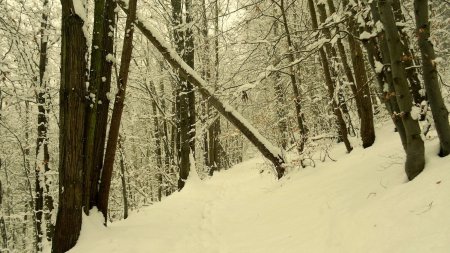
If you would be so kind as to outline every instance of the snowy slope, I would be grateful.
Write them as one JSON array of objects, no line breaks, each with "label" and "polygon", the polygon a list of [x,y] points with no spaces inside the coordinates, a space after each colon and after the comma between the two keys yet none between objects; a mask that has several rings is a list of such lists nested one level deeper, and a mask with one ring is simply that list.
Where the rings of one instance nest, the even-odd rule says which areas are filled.
[{"label": "snowy slope", "polygon": [[162,202],[132,214],[127,220],[114,223],[107,228],[102,227],[100,215],[94,215],[84,219],[82,233],[78,244],[70,253],[102,252],[203,253],[244,253],[353,252],[450,252],[450,158],[439,158],[435,156],[438,147],[436,139],[427,143],[427,166],[425,171],[412,182],[406,183],[406,177],[403,171],[403,154],[398,135],[392,131],[392,127],[387,126],[377,130],[377,141],[374,147],[366,150],[356,149],[350,154],[344,154],[344,146],[338,146],[330,152],[337,162],[317,163],[318,167],[289,172],[287,177],[277,182],[269,172],[261,172],[261,167],[269,171],[263,158],[255,158],[238,165],[227,171],[215,174],[211,179],[202,181],[196,177],[190,178],[184,190],[169,197]]}]

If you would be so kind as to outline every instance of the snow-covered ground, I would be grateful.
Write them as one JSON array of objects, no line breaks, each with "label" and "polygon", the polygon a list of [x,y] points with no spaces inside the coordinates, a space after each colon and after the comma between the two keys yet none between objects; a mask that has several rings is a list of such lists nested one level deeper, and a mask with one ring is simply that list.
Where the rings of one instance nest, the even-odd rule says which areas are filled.
[{"label": "snow-covered ground", "polygon": [[427,161],[426,170],[412,182],[407,182],[403,167],[404,156],[398,136],[389,125],[377,130],[377,142],[373,147],[365,150],[357,148],[350,154],[345,154],[344,147],[339,145],[331,151],[331,155],[337,162],[316,163],[316,167],[292,171],[278,182],[267,167],[267,163],[261,158],[254,158],[225,171],[216,174],[211,178],[203,181],[194,176],[189,179],[184,190],[169,197],[159,203],[131,214],[127,220],[113,223],[106,229],[101,224],[101,215],[93,215],[84,218],[81,236],[77,245],[70,253],[150,252],[155,253],[254,253],[343,252],[348,253],[421,252],[450,252],[450,158],[440,158],[436,156],[438,145],[437,140],[426,141]]}]

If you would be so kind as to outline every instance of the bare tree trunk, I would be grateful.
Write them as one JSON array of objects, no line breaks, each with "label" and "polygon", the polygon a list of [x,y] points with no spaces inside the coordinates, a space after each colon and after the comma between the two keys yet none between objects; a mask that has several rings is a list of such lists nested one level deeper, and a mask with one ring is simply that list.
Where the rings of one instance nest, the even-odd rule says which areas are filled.
[{"label": "bare tree trunk", "polygon": [[162,174],[164,173],[164,169],[162,160],[162,156],[161,137],[162,137],[160,124],[159,119],[159,115],[157,107],[157,101],[155,100],[158,96],[155,86],[153,82],[150,82],[149,87],[150,92],[153,93],[152,110],[153,114],[153,118],[154,132],[153,137],[155,141],[155,148],[156,164],[157,168],[156,173],[156,177],[158,184],[158,201],[161,201],[162,195]]},{"label": "bare tree trunk", "polygon": [[86,129],[85,156],[83,198],[84,210],[88,215],[90,209],[97,204],[98,184],[101,170],[103,166],[103,160],[106,138],[106,132],[108,115],[109,101],[106,94],[110,91],[112,66],[112,62],[106,60],[108,55],[112,55],[113,51],[115,19],[115,14],[116,2],[112,0],[95,0],[94,21],[91,61],[89,93],[90,102],[86,107]]},{"label": "bare tree trunk", "polygon": [[400,111],[398,115],[402,120],[405,127],[406,137],[407,142],[405,170],[409,180],[413,179],[423,170],[425,165],[424,150],[424,143],[421,137],[421,131],[418,121],[411,118],[412,98],[409,89],[402,59],[402,46],[391,6],[393,0],[379,0],[378,5],[380,13],[381,22],[383,23],[385,34],[389,49],[389,53],[391,60],[391,68],[396,97]]},{"label": "bare tree trunk", "polygon": [[[375,140],[375,134],[373,118],[373,111],[369,84],[367,76],[363,54],[361,47],[360,42],[356,40],[353,36],[348,36],[348,40],[349,44],[351,59],[354,71],[355,83],[357,91],[356,95],[360,103],[359,104],[361,127],[361,135],[363,148],[366,148],[372,146]],[[359,34],[359,30],[358,25],[355,18],[352,15],[347,22],[349,30],[352,34]],[[345,0],[344,3],[345,5],[349,1]]]},{"label": "bare tree trunk", "polygon": [[[278,125],[279,133],[281,137],[281,147],[286,150],[288,143],[288,130],[287,119],[288,115],[286,109],[286,98],[283,90],[283,84],[280,77],[280,73],[276,71],[273,75],[272,79],[274,83],[274,87],[276,99],[276,112],[278,119]],[[279,31],[278,20],[275,20],[273,24],[273,34],[276,39],[279,35]],[[273,66],[276,66],[281,60],[275,54],[274,59],[272,62]]]},{"label": "bare tree trunk", "polygon": [[[332,110],[336,117],[337,122],[339,129],[339,133],[346,147],[347,152],[351,152],[353,148],[348,138],[348,134],[345,122],[343,118],[342,113],[338,105],[334,96],[335,89],[330,71],[330,68],[327,56],[323,48],[319,48],[319,52],[322,64],[324,70],[325,80],[328,90],[328,94],[331,101],[332,106]],[[312,21],[312,29],[318,29],[318,25],[314,2],[313,0],[308,0],[309,9]]]},{"label": "bare tree trunk", "polygon": [[119,134],[118,145],[118,147],[120,155],[120,173],[122,188],[122,192],[124,212],[124,219],[128,218],[128,199],[127,188],[126,179],[125,172],[126,174],[125,165],[125,160],[124,149],[123,145],[124,141],[123,137]]},{"label": "bare tree trunk", "polygon": [[[208,130],[209,140],[209,145],[208,156],[209,160],[208,162],[210,169],[209,173],[212,175],[214,171],[222,169],[221,163],[222,165],[220,153],[222,148],[220,143],[219,138],[221,130],[220,116],[214,114],[210,116],[215,119],[211,125]],[[215,16],[214,19],[214,36],[215,34],[214,43],[214,56],[215,54],[214,63],[214,91],[218,89],[219,75],[219,11],[218,0],[215,0],[214,5]],[[212,104],[207,107],[212,109]]]},{"label": "bare tree trunk", "polygon": [[[378,44],[375,40],[375,38],[371,38],[366,44],[367,52],[368,50],[369,61],[373,66],[371,67],[375,69],[375,59],[384,65],[381,72],[376,74],[379,84],[379,89],[383,95],[382,99],[384,102],[388,111],[389,112],[399,134],[404,149],[406,152],[407,145],[405,128],[401,119],[394,115],[400,111],[395,95],[394,85],[393,82],[391,68],[388,67],[391,63],[387,42],[383,32],[382,31],[377,33],[378,40]],[[370,7],[372,18],[374,23],[380,22],[380,17],[378,8],[376,2],[371,2]]]},{"label": "bare tree trunk", "polygon": [[[193,7],[192,0],[185,0],[186,18],[185,44],[185,57],[183,58],[188,65],[192,68],[194,68],[195,58],[194,43],[193,24]],[[196,102],[195,93],[193,85],[189,82],[187,82],[187,97],[188,119],[188,139],[190,150],[195,156],[195,152],[196,120],[196,112],[195,108]]]},{"label": "bare tree trunk", "polygon": [[[35,171],[35,208],[37,233],[36,243],[38,252],[42,252],[42,240],[44,235],[43,231],[45,226],[47,240],[50,241],[52,236],[53,229],[53,225],[51,221],[51,213],[53,209],[53,198],[48,194],[49,186],[46,174],[50,169],[48,164],[50,159],[48,147],[48,119],[47,98],[48,94],[46,84],[44,77],[46,70],[48,58],[47,55],[47,33],[48,11],[48,0],[43,1],[43,10],[40,35],[40,49],[39,72],[39,86],[36,99],[37,100],[38,108],[37,137],[35,154],[36,158]],[[47,209],[45,217],[45,224],[43,219],[44,209],[44,202]],[[42,159],[40,158],[40,154],[42,155]]]},{"label": "bare tree trunk", "polygon": [[76,243],[78,239],[81,227],[82,217],[82,190],[83,152],[84,132],[85,104],[86,62],[85,57],[87,52],[86,43],[86,39],[83,32],[83,27],[84,23],[83,19],[74,12],[73,1],[66,0],[61,1],[62,7],[62,34],[61,57],[60,113],[59,172],[59,200],[55,231],[53,238],[52,253],[59,253],[65,252],[72,248]]},{"label": "bare tree trunk", "polygon": [[102,172],[98,198],[98,207],[105,219],[105,225],[107,220],[108,203],[113,169],[118,140],[121,119],[124,106],[125,97],[132,51],[132,45],[134,30],[134,25],[133,23],[136,18],[136,4],[137,0],[130,0],[129,4],[130,12],[127,18],[126,22],[124,38],[121,61],[118,80],[118,90],[115,99],[113,111],[112,113],[108,139],[105,154],[104,166]]},{"label": "bare tree trunk", "polygon": [[428,100],[429,101],[436,129],[440,142],[440,150],[439,155],[446,156],[450,153],[450,127],[448,117],[448,111],[445,105],[439,85],[438,81],[437,64],[433,45],[430,39],[429,39],[431,31],[428,10],[428,0],[415,0],[414,4],[416,24],[417,31],[416,32],[422,57],[422,64],[424,83]]},{"label": "bare tree trunk", "polygon": [[[190,168],[190,161],[189,159],[191,151],[195,155],[195,95],[193,87],[189,80],[185,80],[182,76],[179,76],[180,81],[177,95],[177,99],[179,107],[177,107],[177,113],[179,120],[177,121],[179,130],[180,145],[178,150],[179,156],[179,172],[178,189],[180,190],[185,186],[185,181],[188,177]],[[182,0],[172,0],[172,14],[175,26],[184,25],[185,34],[180,31],[180,27],[176,27],[174,34],[177,52],[182,54],[183,59],[192,69],[194,66],[194,40],[191,26],[192,16],[191,18],[192,4],[191,0],[185,0],[186,16],[186,21],[184,24],[182,17]]]},{"label": "bare tree trunk", "polygon": [[[155,47],[163,56],[166,60],[174,69],[178,71],[179,75],[185,78],[195,86],[202,96],[209,98],[213,106],[227,119],[252,142],[264,156],[274,164],[276,171],[277,177],[280,178],[283,176],[285,170],[284,165],[284,160],[280,149],[275,147],[266,139],[249,123],[236,111],[229,105],[220,101],[215,95],[206,88],[207,84],[198,74],[181,59],[179,55],[174,52],[169,45],[152,30],[152,28],[145,26],[142,20],[137,19],[135,23],[143,34]],[[119,2],[123,10],[128,13],[128,10],[122,6],[124,6],[123,2]]]},{"label": "bare tree trunk", "polygon": [[[425,97],[421,95],[420,91],[422,87],[418,75],[418,68],[415,68],[415,66],[420,64],[415,55],[414,51],[410,45],[410,39],[406,32],[403,29],[405,28],[402,26],[397,26],[398,28],[400,39],[402,43],[403,51],[403,58],[402,58],[404,66],[405,66],[406,76],[410,86],[410,91],[412,95],[414,103],[419,106]],[[400,0],[392,0],[392,6],[396,22],[402,23],[407,22],[402,12]]]},{"label": "bare tree trunk", "polygon": [[[2,247],[0,247],[0,250],[7,249],[8,249],[8,238],[7,233],[6,226],[3,214],[3,210],[2,212],[1,210],[2,214],[0,217],[0,232],[2,240]],[[3,190],[1,180],[0,183],[0,209],[3,209],[2,202],[3,204]],[[2,161],[0,158],[0,170],[2,166]],[[2,102],[0,97],[0,104]],[[0,106],[0,111],[1,109],[1,104]]]},{"label": "bare tree trunk", "polygon": [[[299,130],[300,139],[300,143],[298,143],[298,151],[300,154],[303,152],[306,140],[307,140],[307,131],[304,122],[304,117],[302,112],[301,103],[300,93],[297,84],[297,80],[293,66],[289,67],[290,72],[289,76],[290,76],[292,88],[293,88],[294,99],[296,111],[296,117]],[[290,63],[294,62],[294,56],[292,51],[294,47],[291,38],[286,15],[286,10],[284,4],[284,0],[280,0],[280,8],[286,35],[286,38],[288,46],[288,51],[289,51],[287,56]]]}]

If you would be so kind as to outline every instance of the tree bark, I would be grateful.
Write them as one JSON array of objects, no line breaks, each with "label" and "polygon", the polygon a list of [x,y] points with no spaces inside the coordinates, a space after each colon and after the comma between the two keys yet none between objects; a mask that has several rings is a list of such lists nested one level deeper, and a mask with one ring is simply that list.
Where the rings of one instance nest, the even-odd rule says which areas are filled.
[{"label": "tree bark", "polygon": [[[419,77],[418,76],[418,68],[415,68],[416,65],[420,65],[419,61],[415,60],[417,59],[413,50],[410,45],[410,39],[407,33],[403,30],[403,26],[396,26],[398,27],[400,39],[402,43],[403,49],[403,54],[404,54],[402,59],[405,67],[406,74],[410,87],[410,91],[412,95],[414,103],[419,106],[424,99],[425,101],[425,97],[421,95],[420,90],[422,89]],[[399,0],[392,0],[392,6],[394,15],[396,22],[404,23],[406,20],[402,12],[401,4]]]},{"label": "tree bark", "polygon": [[161,128],[159,120],[159,114],[157,108],[156,100],[155,100],[158,96],[154,83],[150,82],[149,86],[149,90],[153,95],[152,107],[154,132],[153,137],[155,141],[155,150],[154,150],[156,158],[156,177],[158,184],[158,201],[161,201],[162,197],[162,174],[164,173],[164,169],[162,159],[162,150],[161,141],[162,137]]},{"label": "tree bark", "polygon": [[[36,243],[38,252],[42,252],[42,242],[44,234],[44,228],[46,231],[46,239],[50,242],[53,232],[53,225],[51,221],[51,214],[53,210],[53,198],[48,193],[49,188],[48,181],[46,174],[50,169],[48,164],[50,159],[48,147],[48,119],[47,98],[48,94],[46,84],[44,77],[46,70],[48,58],[47,55],[47,33],[48,11],[48,0],[43,1],[43,10],[40,34],[40,48],[39,71],[39,85],[36,99],[38,107],[37,134],[35,154],[36,158],[35,169],[35,206],[37,234]],[[40,154],[42,154],[42,160],[39,158]],[[46,207],[46,212],[44,209]]]},{"label": "tree bark", "polygon": [[[208,152],[208,164],[210,168],[209,174],[212,175],[214,171],[222,169],[222,165],[220,153],[222,149],[219,139],[221,129],[220,116],[216,115],[218,113],[214,113],[210,118],[215,118],[214,122],[211,125],[208,130],[209,139]],[[219,11],[218,0],[215,0],[214,5],[214,42],[214,87],[213,85],[214,91],[218,89],[219,75]],[[208,109],[213,107],[212,105],[208,105]]]},{"label": "tree bark", "polygon": [[[360,118],[361,127],[360,132],[361,135],[363,148],[366,148],[372,146],[375,140],[375,134],[373,118],[373,111],[369,84],[367,76],[363,54],[360,43],[352,36],[348,36],[348,40],[349,44],[351,59],[353,67],[356,87],[357,91],[356,95],[359,101]],[[349,30],[352,34],[359,34],[358,24],[352,15],[347,22]],[[346,0],[344,3],[349,1]]]},{"label": "tree bark", "polygon": [[415,0],[414,4],[417,34],[418,42],[422,58],[422,65],[424,84],[427,96],[431,109],[436,129],[440,142],[440,150],[439,155],[446,156],[450,153],[450,127],[448,117],[448,111],[445,105],[439,85],[438,78],[437,65],[435,53],[433,45],[430,40],[431,26],[429,21],[428,6],[428,0]]},{"label": "tree bark", "polygon": [[[346,147],[347,152],[351,152],[353,148],[348,138],[348,134],[345,122],[343,118],[342,113],[334,97],[335,89],[332,78],[329,64],[327,56],[323,47],[319,48],[319,53],[321,60],[324,72],[325,77],[325,81],[328,89],[328,94],[331,102],[332,110],[336,117],[337,122],[339,129],[339,134],[343,141]],[[308,0],[308,2],[312,23],[312,29],[318,29],[318,25],[314,2],[313,0]]]},{"label": "tree bark", "polygon": [[402,46],[392,10],[391,5],[393,0],[379,0],[378,5],[381,21],[383,24],[391,61],[391,68],[396,97],[400,111],[397,115],[401,118],[405,128],[407,144],[405,170],[409,180],[414,179],[423,170],[425,165],[424,150],[424,143],[421,137],[421,131],[418,121],[411,117],[412,100],[407,81],[404,65],[402,59]]},{"label": "tree bark", "polygon": [[105,225],[107,220],[108,203],[111,183],[113,168],[117,146],[121,119],[124,106],[125,97],[132,51],[133,46],[132,45],[134,30],[134,25],[133,23],[136,18],[136,4],[137,0],[129,0],[129,15],[127,16],[122,53],[121,62],[118,80],[118,90],[115,99],[113,111],[112,113],[109,134],[106,148],[104,164],[102,172],[98,198],[98,207],[105,219]]},{"label": "tree bark", "polygon": [[[5,220],[3,215],[1,215],[0,218],[0,232],[2,240],[2,247],[0,248],[1,250],[6,249],[4,250],[8,249],[8,238],[7,233]],[[3,198],[3,190],[1,180],[0,182],[0,208],[2,208]],[[0,170],[2,166],[2,161],[0,158]],[[0,103],[2,102],[0,96]],[[0,104],[0,108],[1,110],[1,106]]]},{"label": "tree bark", "polygon": [[115,19],[115,14],[116,2],[112,0],[95,0],[94,21],[91,61],[89,93],[90,97],[90,102],[86,107],[87,116],[86,117],[86,132],[84,178],[84,193],[83,202],[85,207],[84,210],[87,214],[91,208],[97,204],[98,184],[101,170],[103,166],[103,157],[105,148],[109,101],[106,94],[110,91],[112,66],[113,63],[106,60],[108,54],[112,55],[113,51]]},{"label": "tree bark", "polygon": [[125,172],[126,174],[125,164],[125,160],[124,149],[123,145],[124,141],[123,137],[119,134],[118,145],[120,156],[120,173],[122,188],[123,205],[124,211],[124,217],[122,218],[127,219],[128,217],[128,208],[129,210],[128,203],[128,199],[127,188],[126,179]]},{"label": "tree bark", "polygon": [[[374,60],[377,60],[384,65],[381,73],[377,73],[377,77],[379,81],[379,89],[383,95],[382,99],[385,104],[388,111],[389,112],[399,134],[404,149],[406,152],[407,145],[405,128],[401,119],[395,116],[400,110],[397,101],[395,97],[395,93],[392,76],[391,68],[387,67],[391,64],[388,45],[387,44],[386,37],[382,31],[377,33],[378,43],[375,40],[375,38],[371,38],[367,44],[366,48],[369,56],[369,60],[375,69],[375,64]],[[370,3],[370,8],[374,24],[380,21],[380,17],[378,8],[376,2]],[[374,58],[372,63],[370,60]],[[387,86],[385,90],[385,85]]]},{"label": "tree bark", "polygon": [[83,28],[84,22],[82,18],[76,15],[72,1],[66,0],[61,1],[62,7],[62,34],[61,57],[60,113],[59,170],[59,198],[58,211],[55,230],[53,240],[52,252],[57,253],[66,252],[75,245],[78,239],[81,227],[82,217],[82,184],[84,129],[85,109],[86,57],[87,50],[86,45],[86,39],[83,33]]},{"label": "tree bark", "polygon": [[[303,152],[306,140],[307,140],[307,131],[304,122],[304,116],[302,112],[301,103],[300,93],[297,84],[297,80],[293,66],[289,66],[289,74],[291,81],[291,83],[293,90],[296,113],[297,124],[299,129],[300,140],[298,144],[298,151],[300,155]],[[290,32],[286,15],[286,10],[284,4],[284,0],[280,0],[280,7],[283,23],[284,29],[286,34],[286,38],[288,46],[288,52],[287,56],[290,63],[294,62],[294,56],[292,51],[294,47],[294,45],[291,39]]]},{"label": "tree bark", "polygon": [[[185,186],[185,181],[188,177],[190,168],[190,161],[189,159],[191,151],[195,155],[195,125],[196,121],[195,102],[195,93],[192,84],[181,76],[179,76],[179,86],[177,94],[178,107],[176,112],[178,116],[179,141],[180,145],[178,150],[179,158],[179,172],[178,189],[180,190]],[[192,0],[185,0],[186,17],[184,24],[182,16],[182,0],[172,0],[172,14],[174,21],[174,38],[176,38],[176,49],[179,54],[181,54],[183,60],[192,68],[194,67],[194,40],[191,25],[192,19],[191,15],[192,9]],[[184,25],[185,32],[180,31],[180,25]]]}]

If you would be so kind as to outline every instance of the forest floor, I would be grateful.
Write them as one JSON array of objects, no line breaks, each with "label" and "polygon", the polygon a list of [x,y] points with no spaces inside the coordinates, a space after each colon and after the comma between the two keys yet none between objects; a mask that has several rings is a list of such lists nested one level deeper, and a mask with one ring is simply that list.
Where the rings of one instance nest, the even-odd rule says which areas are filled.
[{"label": "forest floor", "polygon": [[437,158],[438,139],[426,140],[426,170],[411,182],[407,182],[403,167],[404,155],[398,135],[393,132],[393,127],[389,125],[377,129],[377,140],[374,146],[365,150],[357,148],[349,154],[345,154],[345,148],[339,144],[330,150],[330,156],[337,161],[317,162],[316,166],[303,169],[291,169],[287,176],[277,181],[264,160],[260,157],[253,158],[204,180],[200,180],[195,174],[188,180],[185,189],[151,206],[132,213],[127,220],[111,223],[107,229],[101,225],[101,216],[96,214],[84,219],[80,241],[71,253],[105,252],[198,253],[254,253],[343,252],[347,253],[376,252],[450,252],[450,158]]}]

